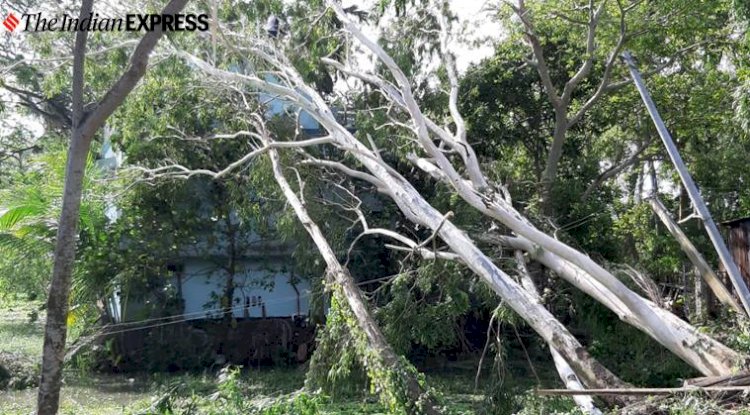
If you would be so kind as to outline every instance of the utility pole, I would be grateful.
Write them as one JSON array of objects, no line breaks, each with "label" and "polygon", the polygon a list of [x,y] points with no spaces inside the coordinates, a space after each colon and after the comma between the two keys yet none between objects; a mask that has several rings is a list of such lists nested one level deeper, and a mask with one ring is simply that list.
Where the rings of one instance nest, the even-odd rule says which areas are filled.
[{"label": "utility pole", "polygon": [[685,165],[683,160],[654,103],[629,52],[624,52],[622,56],[628,67],[637,89],[652,119],[672,161],[703,224],[724,266],[748,316],[750,316],[750,292],[742,277],[739,269],[732,258],[723,239],[694,182]]}]

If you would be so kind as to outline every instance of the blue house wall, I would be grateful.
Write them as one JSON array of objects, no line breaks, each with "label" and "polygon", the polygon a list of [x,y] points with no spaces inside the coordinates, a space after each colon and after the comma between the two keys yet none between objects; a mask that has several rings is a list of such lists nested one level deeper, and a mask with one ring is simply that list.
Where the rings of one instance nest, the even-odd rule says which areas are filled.
[{"label": "blue house wall", "polygon": [[[240,318],[279,317],[306,316],[309,311],[310,286],[308,280],[297,280],[285,266],[285,261],[277,259],[271,261],[243,260],[237,265],[238,270],[233,279],[235,287],[233,303],[233,317]],[[184,302],[185,319],[218,318],[222,315],[216,298],[222,294],[227,280],[227,273],[210,260],[200,259],[189,259],[184,262],[184,273],[181,279],[181,289]]]},{"label": "blue house wall", "polygon": [[[307,316],[309,312],[310,285],[308,280],[295,278],[289,267],[291,263],[291,250],[278,241],[264,241],[252,233],[244,236],[247,249],[239,261],[234,279],[235,289],[233,303],[233,316],[237,318],[282,317]],[[211,238],[201,238],[182,252],[179,262],[181,270],[179,278],[175,278],[170,282],[179,291],[184,302],[183,317],[187,320],[219,318],[221,306],[217,299],[222,296],[227,279],[225,271],[219,266],[219,262],[226,263],[227,241],[218,234]],[[259,102],[266,107],[266,117],[286,116],[297,117],[300,129],[310,135],[319,135],[322,130],[320,124],[306,111],[298,109],[292,102],[264,92],[259,92]],[[117,293],[108,300],[108,312],[115,322],[139,320],[145,305],[141,302],[126,298]],[[108,143],[102,151],[100,163],[103,170],[116,170],[121,161]],[[108,215],[113,223],[119,218],[119,211],[114,204],[108,207]],[[270,74],[265,77],[268,82],[278,83],[278,79]]]}]

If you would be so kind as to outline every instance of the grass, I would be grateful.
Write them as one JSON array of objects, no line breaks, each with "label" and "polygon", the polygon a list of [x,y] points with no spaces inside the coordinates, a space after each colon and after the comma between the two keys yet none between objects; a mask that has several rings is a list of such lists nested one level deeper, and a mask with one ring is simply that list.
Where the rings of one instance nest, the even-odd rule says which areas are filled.
[{"label": "grass", "polygon": [[[142,379],[136,379],[113,375],[79,375],[68,370],[65,375],[65,382],[62,392],[61,414],[84,414],[99,415],[122,414],[127,406],[150,397],[149,383]],[[35,302],[6,301],[0,304],[0,351],[23,355],[41,363],[43,340],[43,314],[33,321],[30,316],[39,312],[40,304]],[[17,391],[0,391],[0,415],[31,414],[35,408],[36,388]]]},{"label": "grass", "polygon": [[[198,402],[196,413],[229,414],[215,409],[206,410],[222,389],[215,373],[191,374],[100,374],[67,368],[64,377],[64,384],[61,394],[61,415],[151,414],[148,410],[167,395],[176,404],[174,414],[182,414],[185,403]],[[15,302],[0,304],[0,352],[20,353],[40,363],[43,339],[43,315],[35,321],[30,321],[29,315],[39,310],[39,304]],[[454,414],[501,413],[486,407],[485,396],[474,391],[475,362],[460,362],[442,369],[430,371],[426,374],[428,383],[437,390]],[[304,367],[241,371],[237,380],[241,387],[240,399],[252,402],[262,402],[290,399],[304,386]],[[332,400],[314,395],[316,414],[383,414],[387,413],[374,396],[364,391]],[[36,399],[36,388],[17,391],[0,391],[0,414],[17,415],[34,413]],[[528,373],[528,365],[525,360],[521,362],[510,361],[508,367],[518,375],[506,383],[504,395],[517,402],[528,395],[523,392],[536,383]],[[552,413],[546,410],[528,413]]]},{"label": "grass", "polygon": [[19,353],[34,358],[40,357],[42,352],[43,338],[43,324],[41,319],[31,322],[29,316],[33,313],[38,312],[39,304],[35,303],[22,302],[0,303],[0,352],[6,352]]}]

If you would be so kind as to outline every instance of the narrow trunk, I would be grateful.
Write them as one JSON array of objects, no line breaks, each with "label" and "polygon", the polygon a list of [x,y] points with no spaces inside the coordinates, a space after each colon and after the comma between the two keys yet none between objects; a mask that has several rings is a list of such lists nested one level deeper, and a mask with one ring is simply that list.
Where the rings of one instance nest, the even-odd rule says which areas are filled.
[{"label": "narrow trunk", "polygon": [[678,242],[683,251],[719,300],[724,304],[735,310],[739,315],[743,315],[744,311],[704,258],[673,219],[667,210],[658,198],[652,196],[649,201],[650,206],[663,223],[667,229]]},{"label": "narrow trunk", "polygon": [[227,265],[225,269],[227,275],[223,294],[220,300],[223,313],[224,332],[221,351],[226,357],[230,351],[227,349],[232,330],[233,330],[232,323],[233,319],[235,283],[237,252],[236,230],[231,223],[229,212],[225,212],[225,222],[227,227],[229,258]]},{"label": "narrow trunk", "polygon": [[552,201],[552,193],[557,174],[559,163],[562,156],[568,125],[567,115],[565,109],[555,110],[555,125],[548,155],[545,169],[543,173],[543,179],[541,193],[542,205],[542,212],[550,216],[555,215],[555,210]]},{"label": "narrow trunk", "polygon": [[[131,56],[129,67],[90,112],[85,112],[83,103],[84,77],[84,67],[87,31],[77,31],[73,55],[72,104],[73,120],[61,212],[55,245],[52,278],[48,300],[40,384],[37,399],[37,415],[55,415],[58,409],[67,331],[67,321],[69,294],[76,252],[76,241],[85,165],[92,139],[107,119],[122,103],[146,72],[149,55],[164,32],[158,29],[145,34]],[[173,14],[179,12],[188,0],[171,0],[163,9],[161,14]],[[94,0],[83,0],[78,19],[86,18],[92,10]]]},{"label": "narrow trunk", "polygon": [[[557,350],[550,346],[550,351],[557,371],[567,389],[572,390],[585,390],[572,368]],[[573,399],[581,410],[583,413],[594,415],[602,415],[602,412],[595,406],[591,395],[574,395]]]},{"label": "narrow trunk", "polygon": [[[585,389],[575,372],[570,365],[556,349],[552,345],[548,345],[557,371],[566,388],[572,390],[583,390]],[[533,295],[541,304],[541,297],[535,285],[527,268],[525,259],[521,250],[515,250],[515,257],[522,286]],[[594,405],[592,397],[588,395],[576,395],[572,398],[583,412],[592,415],[602,415],[601,411]]]},{"label": "narrow trunk", "polygon": [[693,269],[692,273],[694,290],[695,306],[694,313],[695,317],[698,322],[705,322],[706,320],[708,307],[707,306],[707,289],[706,282],[702,279],[700,274],[697,269]]},{"label": "narrow trunk", "polygon": [[[362,356],[369,372],[376,374],[372,381],[379,384],[378,390],[382,393],[389,394],[410,413],[438,414],[442,413],[429,394],[419,381],[415,374],[393,350],[390,346],[369,312],[364,298],[347,268],[343,267],[318,226],[309,215],[304,205],[291,188],[285,178],[280,163],[278,153],[274,150],[269,150],[274,175],[287,200],[293,208],[298,218],[313,240],[327,265],[327,271],[333,283],[339,287],[358,323],[350,329],[362,331],[366,337],[371,356]],[[402,402],[405,397],[408,402]]]},{"label": "narrow trunk", "polygon": [[[38,392],[37,411],[38,415],[54,415],[58,411],[67,333],[67,323],[69,295],[75,259],[80,208],[86,163],[92,136],[85,135],[81,128],[84,116],[83,101],[84,73],[87,32],[79,31],[76,35],[73,54],[72,106],[71,140],[67,160],[61,214],[59,219],[54,252],[53,272],[48,297],[40,383]],[[79,17],[82,18],[90,13],[93,6],[93,0],[83,0]]]},{"label": "narrow trunk", "polygon": [[77,129],[72,135],[67,164],[62,210],[58,227],[54,258],[52,280],[49,291],[41,376],[38,394],[38,414],[43,415],[57,414],[67,332],[67,322],[69,295],[76,250],[78,224],[84,173],[90,142],[80,135]]}]

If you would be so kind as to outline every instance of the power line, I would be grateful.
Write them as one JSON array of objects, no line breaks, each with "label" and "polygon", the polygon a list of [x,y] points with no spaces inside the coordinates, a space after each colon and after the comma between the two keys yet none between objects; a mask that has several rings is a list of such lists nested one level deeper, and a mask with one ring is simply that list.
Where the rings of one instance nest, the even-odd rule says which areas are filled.
[{"label": "power line", "polygon": [[[107,335],[116,334],[165,326],[184,322],[189,320],[181,319],[142,326],[127,328],[121,330],[109,331],[110,328],[115,327],[120,327],[128,325],[137,325],[152,321],[157,321],[174,318],[205,313],[209,313],[215,311],[221,312],[247,308],[245,305],[239,305],[228,308],[220,308],[204,310],[200,312],[185,313],[166,317],[145,320],[134,322],[126,322],[113,324],[102,327],[98,332],[91,335],[92,336],[96,336],[100,334],[105,334]],[[262,302],[265,304],[274,304],[289,300],[298,298],[297,296],[268,302]],[[299,298],[304,298],[309,297],[309,294],[299,295]]]}]

